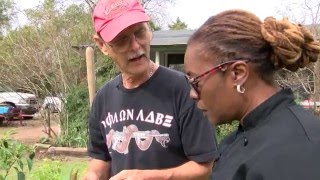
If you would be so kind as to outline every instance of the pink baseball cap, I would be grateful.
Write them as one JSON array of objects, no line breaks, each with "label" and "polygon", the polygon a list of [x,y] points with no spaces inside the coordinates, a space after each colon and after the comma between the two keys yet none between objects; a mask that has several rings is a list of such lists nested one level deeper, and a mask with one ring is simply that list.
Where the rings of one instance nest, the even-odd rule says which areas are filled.
[{"label": "pink baseball cap", "polygon": [[93,12],[93,19],[95,30],[102,37],[104,41],[109,42],[113,40],[118,34],[126,28],[134,24],[142,22],[146,22],[150,20],[150,18],[145,12],[143,8],[139,2],[139,0],[100,0],[96,5]]}]

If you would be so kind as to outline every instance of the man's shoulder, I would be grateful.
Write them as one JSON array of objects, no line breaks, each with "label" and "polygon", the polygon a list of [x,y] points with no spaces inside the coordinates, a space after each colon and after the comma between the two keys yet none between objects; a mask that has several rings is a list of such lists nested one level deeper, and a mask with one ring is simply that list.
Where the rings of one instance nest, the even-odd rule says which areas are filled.
[{"label": "man's shoulder", "polygon": [[174,76],[183,77],[184,75],[185,74],[177,70],[163,66],[160,65],[159,68],[162,72],[164,74],[168,74],[168,76]]},{"label": "man's shoulder", "polygon": [[181,85],[185,86],[186,84],[186,80],[184,75],[185,74],[181,72],[174,69],[168,68],[169,67],[159,66],[159,72],[158,76],[160,80],[168,82],[168,83],[165,84],[172,85]]},{"label": "man's shoulder", "polygon": [[108,81],[102,86],[99,88],[97,92],[97,96],[102,95],[100,94],[105,94],[105,93],[110,91],[111,89],[116,87],[119,86],[120,82],[120,75],[118,75],[112,79]]}]

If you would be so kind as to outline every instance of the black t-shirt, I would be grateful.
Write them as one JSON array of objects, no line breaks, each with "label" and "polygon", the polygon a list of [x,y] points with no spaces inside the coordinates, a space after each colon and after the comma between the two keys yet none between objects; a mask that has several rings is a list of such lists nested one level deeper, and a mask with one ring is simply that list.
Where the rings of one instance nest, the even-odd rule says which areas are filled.
[{"label": "black t-shirt", "polygon": [[189,98],[190,88],[182,73],[160,66],[151,78],[140,86],[134,89],[125,89],[122,85],[122,80],[120,75],[105,85],[97,94],[93,103],[89,123],[89,132],[90,134],[88,148],[89,156],[98,159],[106,161],[111,161],[112,176],[124,169],[161,169],[175,167],[191,160],[198,162],[208,162],[213,161],[216,150],[216,146],[214,136],[214,129],[204,117],[202,112],[196,108],[195,101]]},{"label": "black t-shirt", "polygon": [[215,165],[213,169],[212,180],[299,180],[303,179],[307,180],[320,180],[320,120],[294,102],[294,97],[291,89],[284,89],[271,97],[260,105],[245,117],[243,126],[239,126],[238,130],[223,140],[219,146],[219,155],[215,161]]}]

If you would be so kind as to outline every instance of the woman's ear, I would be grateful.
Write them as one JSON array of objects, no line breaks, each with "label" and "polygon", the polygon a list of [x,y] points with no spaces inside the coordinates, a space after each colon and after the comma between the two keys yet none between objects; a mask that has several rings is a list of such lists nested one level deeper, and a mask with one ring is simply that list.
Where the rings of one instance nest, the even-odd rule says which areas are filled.
[{"label": "woman's ear", "polygon": [[106,46],[105,45],[105,44],[101,38],[96,34],[94,36],[93,34],[93,39],[96,44],[103,54],[108,55],[108,51]]},{"label": "woman's ear", "polygon": [[230,66],[230,68],[232,75],[233,80],[235,85],[243,85],[247,81],[249,74],[249,67],[247,63],[243,61],[239,61],[234,63]]}]

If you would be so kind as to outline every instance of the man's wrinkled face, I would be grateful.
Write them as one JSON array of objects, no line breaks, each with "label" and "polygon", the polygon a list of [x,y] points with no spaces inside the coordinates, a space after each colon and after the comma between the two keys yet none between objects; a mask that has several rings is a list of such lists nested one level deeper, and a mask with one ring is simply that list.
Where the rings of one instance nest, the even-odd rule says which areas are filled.
[{"label": "man's wrinkled face", "polygon": [[152,33],[147,23],[143,22],[144,23],[138,23],[128,27],[117,35],[111,42],[107,43],[105,41],[105,45],[107,49],[108,54],[116,64],[117,64],[121,71],[130,74],[139,74],[145,71],[149,67],[150,51],[150,44],[152,36]]}]

